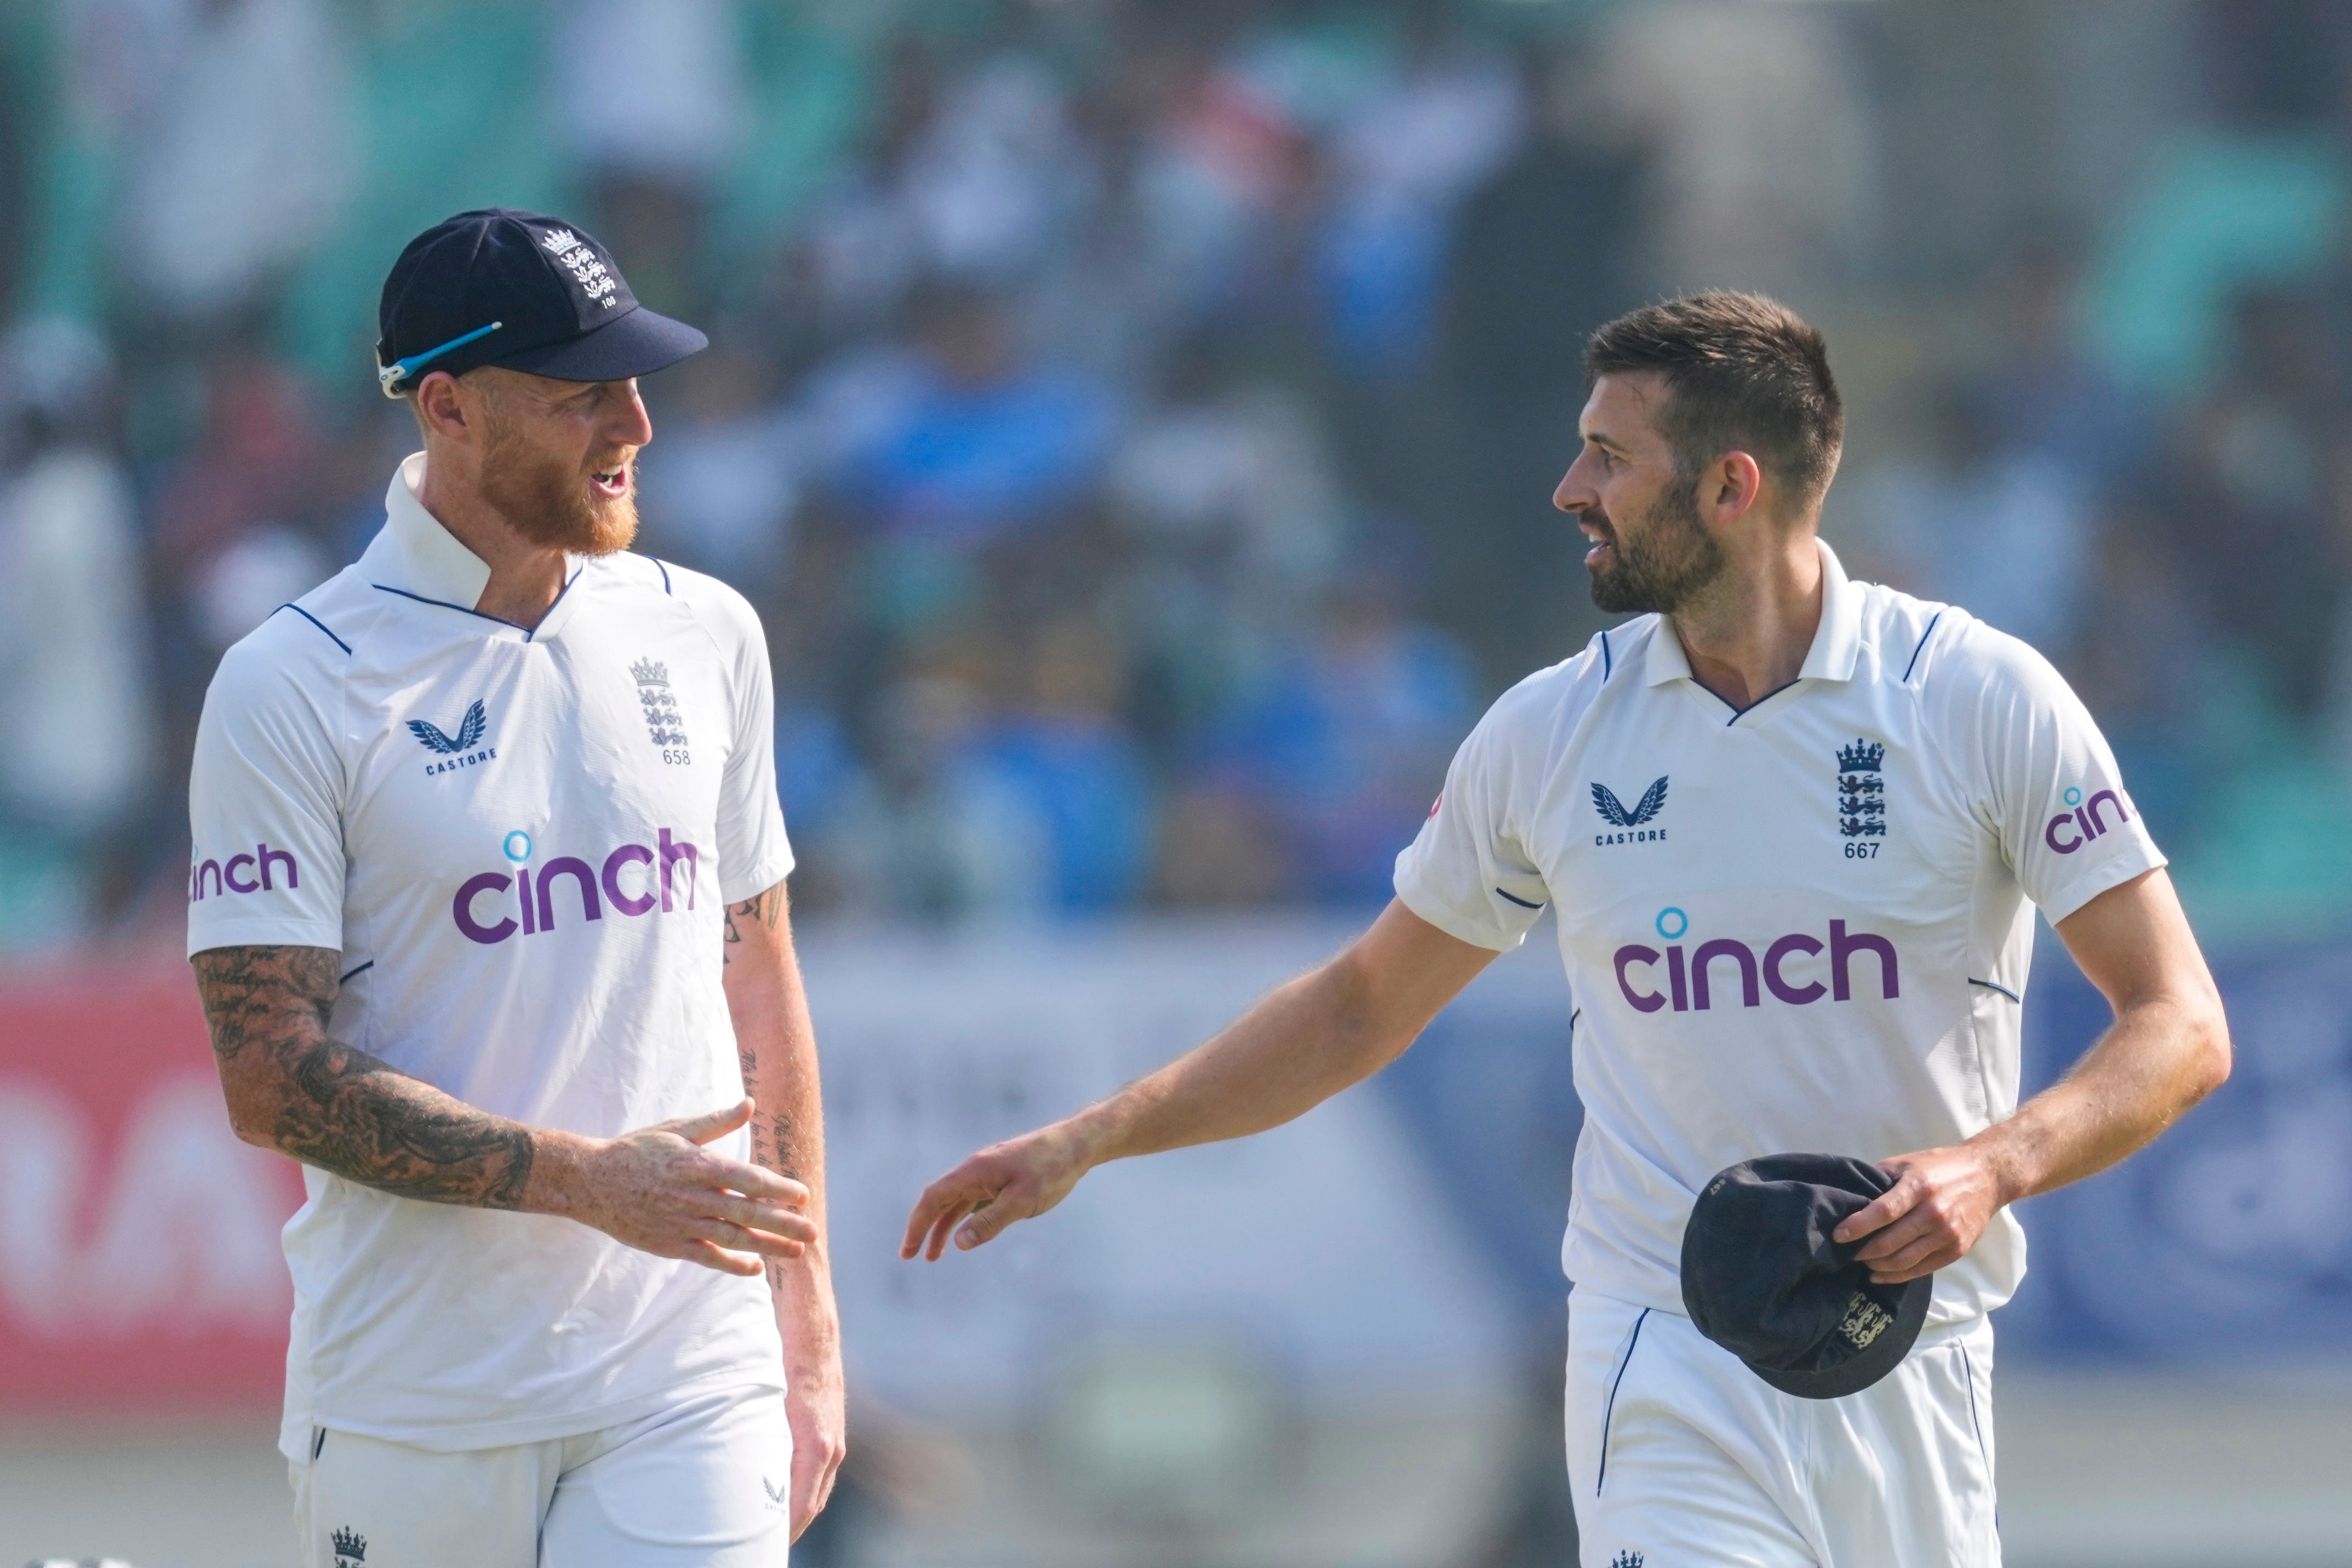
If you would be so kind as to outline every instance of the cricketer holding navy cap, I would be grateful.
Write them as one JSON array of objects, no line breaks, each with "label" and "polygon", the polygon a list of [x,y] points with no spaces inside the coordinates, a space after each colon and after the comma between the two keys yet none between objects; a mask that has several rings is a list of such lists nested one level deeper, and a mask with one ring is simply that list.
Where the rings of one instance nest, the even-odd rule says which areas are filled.
[{"label": "cricketer holding navy cap", "polygon": [[235,1129],[302,1162],[308,1199],[284,1234],[296,1295],[282,1426],[305,1568],[361,1562],[498,1568],[782,1568],[791,1537],[823,1506],[844,1447],[838,1335],[823,1228],[823,1142],[814,1042],[790,941],[783,881],[793,862],[774,787],[771,675],[758,616],[717,580],[634,553],[636,457],[653,434],[635,381],[706,346],[703,333],[638,305],[611,255],[574,223],[497,208],[461,214],[417,237],[395,261],[381,298],[377,384],[413,408],[423,444],[390,479],[384,525],[355,563],[276,614],[226,655],[207,693],[192,769],[189,942]]},{"label": "cricketer holding navy cap", "polygon": [[[1198,1050],[1071,1118],[975,1153],[920,1195],[902,1244],[907,1256],[977,1246],[1051,1206],[1101,1162],[1255,1131],[1288,1120],[1393,1059],[1452,997],[1549,910],[1576,1016],[1559,1030],[1583,1109],[1562,1258],[1570,1294],[1566,1445],[1585,1566],[1762,1563],[1834,1568],[1994,1568],[2000,1551],[1994,1528],[1990,1319],[2024,1271],[2023,1234],[2009,1205],[2105,1168],[2155,1136],[2227,1074],[2230,1047],[2219,999],[2147,830],[2091,716],[2046,659],[1961,609],[1850,578],[1818,527],[1842,449],[1843,407],[1821,333],[1769,299],[1710,291],[1651,305],[1602,326],[1587,344],[1591,387],[1554,501],[1586,533],[1592,599],[1624,620],[1503,695],[1462,743],[1428,818],[1397,860],[1394,900],[1353,947],[1282,988]],[[1801,1203],[1811,1225],[1830,1212],[1827,1194],[1723,1192],[1699,1218],[1696,1282],[1683,1279],[1694,1207],[1727,1167],[1797,1150],[1830,1150],[1884,1178],[1790,1268],[1785,1249],[1726,1247],[1713,1221]],[[2019,1022],[2038,909],[2116,1010],[2115,1025],[2060,1085],[2021,1104]],[[1865,1278],[1859,1307],[1838,1273],[1856,1264]],[[1413,1236],[1397,1236],[1400,1267],[1420,1255]]]}]

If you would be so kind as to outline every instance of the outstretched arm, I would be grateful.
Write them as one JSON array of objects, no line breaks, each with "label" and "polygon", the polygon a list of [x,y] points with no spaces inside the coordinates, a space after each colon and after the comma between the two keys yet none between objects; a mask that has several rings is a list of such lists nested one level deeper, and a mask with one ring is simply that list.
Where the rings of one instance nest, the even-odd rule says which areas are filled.
[{"label": "outstretched arm", "polygon": [[1177,1060],[1060,1122],[980,1152],[925,1190],[909,1218],[901,1257],[940,1258],[951,1231],[962,1250],[982,1245],[1014,1221],[1045,1213],[1060,1202],[1087,1171],[1108,1161],[1249,1135],[1287,1122],[1392,1061],[1496,954],[1447,934],[1393,900],[1364,935],[1329,963],[1277,988],[1215,1037]]},{"label": "outstretched arm", "polygon": [[2059,923],[2056,931],[2084,973],[2110,1002],[2116,1020],[2061,1082],[2028,1102],[2013,1116],[1957,1146],[1903,1154],[1881,1163],[1898,1176],[1896,1185],[1837,1228],[1836,1240],[1872,1239],[1856,1252],[1880,1283],[1899,1283],[1956,1262],[1971,1247],[2000,1206],[2055,1189],[2110,1167],[2150,1142],[2229,1077],[2231,1047],[2221,999],[2167,875],[2156,868],[2109,889]]},{"label": "outstretched arm", "polygon": [[[752,1123],[752,1152],[755,1162],[808,1189],[807,1215],[823,1229],[824,1219],[824,1146],[816,1043],[790,930],[786,887],[781,881],[765,892],[726,908],[724,984],[747,1090],[761,1109]],[[795,1540],[825,1505],[845,1449],[845,1398],[838,1321],[825,1242],[820,1237],[801,1258],[769,1261],[767,1268],[785,1356],[788,1414],[793,1435],[790,1529]]]},{"label": "outstretched arm", "polygon": [[382,1191],[422,1201],[563,1215],[588,1224],[638,1249],[741,1275],[760,1274],[762,1258],[796,1258],[817,1231],[799,1207],[809,1200],[806,1187],[761,1169],[709,1155],[698,1146],[741,1126],[753,1110],[751,1101],[604,1139],[534,1127],[480,1110],[326,1033],[338,986],[338,952],[301,946],[235,946],[201,951],[193,958],[233,1128],[239,1138]]}]

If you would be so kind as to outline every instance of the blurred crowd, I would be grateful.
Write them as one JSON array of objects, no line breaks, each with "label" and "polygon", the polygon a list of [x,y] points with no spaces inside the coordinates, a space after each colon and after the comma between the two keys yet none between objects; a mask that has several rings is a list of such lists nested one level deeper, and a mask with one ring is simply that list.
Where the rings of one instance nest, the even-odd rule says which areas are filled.
[{"label": "blurred crowd", "polygon": [[[1954,24],[1930,5],[1074,0],[870,5],[707,0],[45,0],[0,20],[0,950],[176,919],[184,755],[219,651],[363,548],[414,425],[371,378],[376,289],[406,237],[460,207],[502,204],[562,213],[609,244],[646,304],[707,326],[715,347],[645,385],[658,435],[642,461],[643,549],[727,578],[761,610],[778,678],[778,765],[803,908],[870,917],[1038,919],[1118,910],[1373,902],[1484,701],[1595,631],[1573,533],[1547,504],[1573,447],[1584,332],[1665,289],[1721,283],[1776,290],[1830,329],[1856,431],[1826,528],[1856,572],[1961,604],[2051,653],[2105,724],[2142,806],[2211,907],[2304,917],[2342,910],[2352,817],[2352,8],[2325,0],[2145,5],[2151,132],[2115,151],[2113,95],[2053,88],[2040,134],[2075,181],[1938,188],[1955,125],[1989,111],[1946,80],[1944,110],[1909,82]],[[2020,23],[2080,44],[2065,70],[2147,70],[2085,41],[2115,6]]]}]

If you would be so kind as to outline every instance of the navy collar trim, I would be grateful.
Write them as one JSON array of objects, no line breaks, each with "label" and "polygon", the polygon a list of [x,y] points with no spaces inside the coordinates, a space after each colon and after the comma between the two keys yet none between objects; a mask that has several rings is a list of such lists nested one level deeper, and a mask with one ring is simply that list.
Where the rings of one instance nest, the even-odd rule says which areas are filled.
[{"label": "navy collar trim", "polygon": [[[383,584],[371,584],[372,587],[421,603],[458,611],[521,632],[526,642],[534,640],[536,628],[522,626],[465,605],[433,598]],[[541,616],[541,626],[584,573],[584,567],[574,572]]]}]

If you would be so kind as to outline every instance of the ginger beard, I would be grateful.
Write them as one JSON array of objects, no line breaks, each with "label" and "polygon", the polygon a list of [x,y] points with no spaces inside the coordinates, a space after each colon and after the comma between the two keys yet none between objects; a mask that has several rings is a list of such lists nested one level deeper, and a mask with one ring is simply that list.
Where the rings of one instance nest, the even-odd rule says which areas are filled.
[{"label": "ginger beard", "polygon": [[583,468],[575,458],[527,438],[525,423],[493,402],[489,405],[480,494],[523,538],[539,546],[590,556],[607,555],[627,548],[637,531],[634,449],[623,448],[612,458]]},{"label": "ginger beard", "polygon": [[1669,485],[1628,533],[1621,530],[1597,507],[1583,510],[1579,520],[1583,526],[1601,530],[1609,563],[1597,565],[1588,555],[1591,602],[1606,613],[1673,613],[1720,578],[1729,563],[1721,544],[1707,531],[1696,508],[1697,474]]}]

